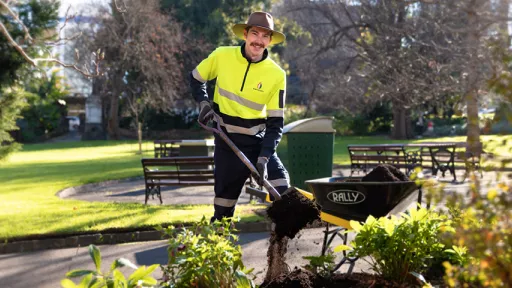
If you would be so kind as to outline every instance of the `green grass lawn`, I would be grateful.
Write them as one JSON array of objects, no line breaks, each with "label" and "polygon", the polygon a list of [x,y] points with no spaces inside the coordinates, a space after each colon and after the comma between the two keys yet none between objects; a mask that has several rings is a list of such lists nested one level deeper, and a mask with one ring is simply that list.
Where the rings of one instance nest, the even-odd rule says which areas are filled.
[{"label": "green grass lawn", "polygon": [[[54,194],[65,188],[95,182],[143,175],[139,156],[135,153],[138,148],[135,142],[93,141],[86,142],[25,145],[23,150],[12,155],[6,163],[0,164],[0,217],[0,239],[7,240],[17,237],[42,234],[61,234],[104,230],[110,228],[120,228],[155,225],[165,223],[173,223],[197,221],[204,215],[210,217],[213,212],[213,205],[193,205],[183,206],[155,205],[149,206],[133,203],[120,203],[114,204],[61,199]],[[240,205],[236,211],[243,221],[254,221],[261,218],[251,211],[257,207],[249,205]],[[151,157],[152,153],[147,152],[144,156]],[[143,146],[152,149],[152,144]]]},{"label": "green grass lawn", "polygon": [[[212,205],[194,205],[182,206],[156,205],[146,206],[141,203],[95,203],[73,200],[61,199],[54,194],[65,188],[90,183],[143,175],[140,161],[141,155],[136,154],[138,147],[135,142],[105,141],[89,141],[84,142],[25,145],[23,150],[12,155],[7,162],[0,164],[0,224],[0,239],[7,240],[32,235],[60,234],[99,231],[116,228],[125,228],[197,221],[204,215],[210,217],[214,211]],[[348,166],[347,144],[388,143],[402,143],[406,141],[392,141],[384,137],[336,137],[334,151],[334,163]],[[481,136],[487,151],[511,158],[512,136]],[[244,221],[255,221],[262,218],[253,213],[253,210],[262,206],[239,205],[236,213]],[[449,138],[425,139],[420,141],[464,141],[466,137],[451,137]],[[147,151],[143,156],[152,158],[152,144],[146,142],[143,147]]]}]

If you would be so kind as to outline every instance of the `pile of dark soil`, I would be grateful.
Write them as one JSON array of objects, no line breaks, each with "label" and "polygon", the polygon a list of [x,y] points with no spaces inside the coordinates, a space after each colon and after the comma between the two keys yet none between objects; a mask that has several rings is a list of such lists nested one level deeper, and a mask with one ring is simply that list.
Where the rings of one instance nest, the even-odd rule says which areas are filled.
[{"label": "pile of dark soil", "polygon": [[392,165],[386,164],[380,164],[369,173],[366,176],[362,177],[361,182],[391,182],[410,181],[408,177],[398,169]]},{"label": "pile of dark soil", "polygon": [[296,269],[291,272],[286,274],[282,274],[269,282],[265,282],[259,287],[266,288],[295,288],[299,287],[306,288],[314,288],[318,287],[329,288],[335,288],[342,287],[347,288],[390,287],[399,287],[392,283],[381,278],[375,275],[363,273],[354,273],[349,275],[345,274],[335,274],[329,278],[325,278],[306,270],[300,269]]},{"label": "pile of dark soil", "polygon": [[271,206],[267,210],[267,215],[275,225],[275,233],[278,238],[288,237],[292,240],[299,231],[315,221],[320,219],[320,211],[314,202],[310,200],[293,187],[291,187],[282,195],[282,199],[278,201],[274,201]]}]

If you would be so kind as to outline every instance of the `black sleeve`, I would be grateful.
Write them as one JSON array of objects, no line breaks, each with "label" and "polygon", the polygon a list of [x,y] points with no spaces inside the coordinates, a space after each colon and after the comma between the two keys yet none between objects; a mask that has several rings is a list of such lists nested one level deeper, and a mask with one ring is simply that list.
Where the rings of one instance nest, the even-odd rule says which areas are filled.
[{"label": "black sleeve", "polygon": [[275,153],[275,151],[282,137],[282,133],[284,125],[284,118],[280,117],[268,117],[266,123],[266,130],[261,150],[259,156],[268,158]]},{"label": "black sleeve", "polygon": [[191,91],[192,94],[195,100],[199,103],[202,101],[208,101],[208,98],[207,87],[206,83],[203,83],[194,78],[192,72],[190,72],[189,75],[189,84]]}]

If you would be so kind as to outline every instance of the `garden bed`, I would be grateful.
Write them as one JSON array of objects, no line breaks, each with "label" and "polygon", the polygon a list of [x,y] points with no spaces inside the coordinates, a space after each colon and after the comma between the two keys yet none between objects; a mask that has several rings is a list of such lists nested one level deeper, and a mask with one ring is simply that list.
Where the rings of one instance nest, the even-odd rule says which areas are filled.
[{"label": "garden bed", "polygon": [[385,280],[375,275],[366,273],[340,274],[334,274],[330,277],[326,278],[303,269],[296,269],[287,274],[282,274],[275,279],[268,283],[264,283],[260,286],[263,288],[294,288],[298,287],[307,288],[321,287],[328,288],[342,287],[347,288],[357,288],[380,287],[399,287],[390,282]]}]

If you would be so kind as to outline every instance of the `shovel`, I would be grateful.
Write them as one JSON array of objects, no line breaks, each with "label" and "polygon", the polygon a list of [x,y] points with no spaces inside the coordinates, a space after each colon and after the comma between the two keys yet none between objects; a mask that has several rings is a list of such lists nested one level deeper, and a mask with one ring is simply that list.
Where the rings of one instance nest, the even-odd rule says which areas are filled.
[{"label": "shovel", "polygon": [[[267,179],[263,179],[263,185],[274,198],[274,202],[267,210],[267,214],[275,224],[275,231],[278,236],[282,237],[287,236],[292,239],[303,228],[314,221],[320,219],[320,212],[315,203],[302,194],[297,188],[291,187],[286,190],[282,195],[273,187]],[[251,162],[237,147],[222,130],[220,124],[221,118],[214,112],[213,117],[218,127],[210,127],[198,121],[199,124],[205,129],[215,133],[221,137],[225,142],[249,169],[251,172],[259,178],[260,176],[257,170]]]}]

